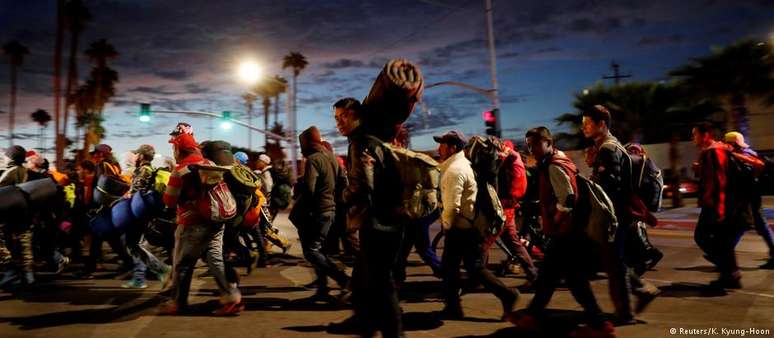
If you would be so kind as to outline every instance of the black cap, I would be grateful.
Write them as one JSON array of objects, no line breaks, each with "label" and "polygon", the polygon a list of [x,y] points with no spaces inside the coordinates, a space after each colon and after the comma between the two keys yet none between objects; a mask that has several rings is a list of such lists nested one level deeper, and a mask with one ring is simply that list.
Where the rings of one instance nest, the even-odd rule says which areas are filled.
[{"label": "black cap", "polygon": [[440,136],[434,136],[433,139],[438,143],[453,145],[461,148],[465,145],[466,141],[464,134],[460,131],[452,130]]},{"label": "black cap", "polygon": [[193,135],[193,130],[191,125],[187,123],[183,122],[179,122],[176,126],[174,130],[168,135],[173,136],[177,136],[181,134],[188,134]]}]

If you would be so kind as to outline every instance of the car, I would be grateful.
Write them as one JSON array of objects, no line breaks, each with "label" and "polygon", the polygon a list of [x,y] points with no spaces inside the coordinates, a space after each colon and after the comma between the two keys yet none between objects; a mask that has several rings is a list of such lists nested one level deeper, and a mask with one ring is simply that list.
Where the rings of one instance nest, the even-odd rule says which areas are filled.
[{"label": "car", "polygon": [[[679,188],[682,197],[693,197],[697,196],[698,190],[698,183],[691,181],[681,181]],[[673,189],[671,185],[665,182],[663,192],[665,198],[671,198],[673,193]]]}]

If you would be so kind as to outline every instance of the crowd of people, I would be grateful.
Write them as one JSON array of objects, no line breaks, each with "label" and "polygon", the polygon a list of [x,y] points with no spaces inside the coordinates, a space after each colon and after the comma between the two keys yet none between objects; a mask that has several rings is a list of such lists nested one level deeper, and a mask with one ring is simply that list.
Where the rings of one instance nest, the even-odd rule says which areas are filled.
[{"label": "crowd of people", "polygon": [[[0,177],[0,188],[47,180],[58,187],[46,200],[48,208],[3,211],[0,230],[1,287],[17,291],[35,283],[35,268],[47,268],[59,274],[74,262],[82,263],[77,278],[95,278],[105,242],[109,244],[128,280],[122,287],[144,289],[149,275],[160,281],[164,301],[158,314],[171,315],[187,312],[189,291],[197,261],[204,260],[221,293],[220,306],[214,315],[236,315],[244,309],[237,266],[244,265],[248,271],[267,266],[271,242],[286,254],[291,245],[271,223],[279,211],[291,206],[289,218],[298,231],[303,256],[313,268],[317,278],[306,287],[315,291],[313,298],[352,305],[354,316],[329,328],[370,337],[379,331],[383,337],[403,337],[398,290],[406,279],[406,260],[413,247],[442,283],[444,306],[439,316],[444,319],[463,319],[460,293],[471,285],[482,285],[502,303],[502,320],[512,322],[519,331],[537,333],[545,329],[548,304],[562,279],[584,311],[584,322],[574,334],[579,337],[615,337],[615,326],[636,323],[636,318],[659,294],[659,289],[641,277],[664,256],[647,238],[647,226],[656,226],[663,179],[641,145],[621,143],[610,131],[614,121],[604,105],[583,113],[582,134],[594,142],[586,152],[586,162],[593,172],[587,177],[581,175],[575,163],[557,147],[549,128],[535,127],[526,132],[523,153],[510,141],[450,131],[433,138],[438,145],[437,158],[408,150],[405,130],[370,122],[359,100],[346,97],[333,105],[337,130],[349,141],[346,156],[337,156],[316,127],[307,128],[298,136],[304,163],[301,177],[292,185],[282,159],[272,159],[266,154],[235,152],[229,143],[217,140],[197,142],[191,125],[180,122],[170,134],[175,163],[159,169],[151,165],[157,153],[152,145],[140,145],[130,168],[121,168],[107,144],[96,145],[88,159],[57,172],[39,154],[16,145],[5,150],[8,166]],[[762,210],[760,186],[756,181],[767,165],[735,131],[726,134],[723,141],[715,141],[712,125],[705,123],[693,127],[693,141],[701,150],[694,169],[698,180],[700,214],[694,239],[721,276],[710,285],[719,288],[741,288],[741,274],[733,251],[746,229],[754,227],[768,244],[772,257],[761,268],[774,269],[774,241]],[[508,288],[487,266],[490,249],[497,243],[509,257],[503,266],[518,265],[527,281],[516,289]],[[613,321],[602,312],[588,281],[598,272],[605,272],[615,312]],[[430,225],[440,223],[444,242],[441,258],[431,243]],[[332,255],[352,257],[354,267],[350,275]],[[524,311],[515,311],[522,292],[535,293]],[[1,188],[0,198],[8,202],[15,190]],[[22,188],[28,205],[34,204],[36,194]],[[332,297],[329,278],[334,281],[339,293]],[[461,265],[468,272],[463,282]]]}]

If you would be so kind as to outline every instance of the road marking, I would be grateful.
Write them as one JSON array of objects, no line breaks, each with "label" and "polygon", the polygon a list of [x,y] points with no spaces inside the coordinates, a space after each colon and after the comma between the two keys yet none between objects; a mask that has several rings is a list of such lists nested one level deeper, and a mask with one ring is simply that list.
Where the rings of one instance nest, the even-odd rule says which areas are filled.
[{"label": "road marking", "polygon": [[[752,292],[748,291],[740,290],[727,289],[725,290],[731,293],[738,293],[747,295],[765,297],[774,299],[774,295],[769,294]],[[649,278],[643,278],[648,281],[666,284],[670,284],[681,283],[674,281],[657,279]]]}]

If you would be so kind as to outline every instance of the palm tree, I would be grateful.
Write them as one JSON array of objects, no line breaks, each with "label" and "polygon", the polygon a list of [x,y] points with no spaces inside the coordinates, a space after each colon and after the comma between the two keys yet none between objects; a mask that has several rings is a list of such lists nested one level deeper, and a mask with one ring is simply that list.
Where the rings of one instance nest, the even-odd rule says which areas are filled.
[{"label": "palm tree", "polygon": [[72,98],[72,93],[78,86],[77,82],[78,78],[77,62],[77,55],[80,35],[86,23],[92,19],[91,13],[81,0],[68,0],[65,11],[65,22],[66,26],[70,32],[70,52],[68,68],[68,76],[65,99],[66,98],[62,130],[62,137],[66,139],[69,114],[69,110],[72,103],[69,99]]},{"label": "palm tree", "polygon": [[[258,97],[252,92],[246,92],[241,97],[245,102],[248,119],[248,125],[252,126],[252,117],[254,104]],[[248,129],[248,149],[252,150],[252,129]]]},{"label": "palm tree", "polygon": [[774,51],[771,45],[748,40],[739,42],[724,48],[714,48],[711,55],[694,59],[688,64],[673,70],[669,74],[677,78],[696,95],[703,97],[722,97],[730,107],[730,120],[735,130],[747,135],[749,127],[747,103],[748,97],[759,97],[764,98],[764,103],[770,105],[774,104]]},{"label": "palm tree", "polygon": [[[275,88],[272,84],[272,79],[267,79],[253,87],[252,92],[256,95],[262,98],[262,103],[264,110],[264,130],[267,131],[269,130],[268,120],[269,122],[269,111],[271,104],[271,98],[275,96]],[[268,143],[268,137],[265,137],[265,147]]]},{"label": "palm tree", "polygon": [[35,112],[31,113],[30,117],[34,122],[38,123],[40,127],[39,134],[39,145],[38,147],[41,153],[45,153],[45,148],[44,137],[45,129],[47,125],[52,119],[51,115],[45,110],[41,109],[37,109]]},{"label": "palm tree", "polygon": [[14,139],[15,108],[16,104],[17,80],[17,73],[19,68],[23,63],[24,56],[29,53],[29,49],[17,41],[14,40],[7,43],[3,46],[3,53],[9,58],[10,72],[10,97],[9,120],[9,145],[13,147]]},{"label": "palm tree", "polygon": [[55,120],[55,149],[56,167],[61,168],[63,167],[64,144],[60,134],[61,129],[60,125],[61,121],[61,99],[62,95],[61,86],[61,77],[62,57],[65,23],[65,0],[57,0],[57,20],[55,46],[53,65],[54,70],[53,79],[53,88]]},{"label": "palm tree", "polygon": [[274,116],[274,121],[275,125],[279,123],[278,117],[279,115],[279,96],[282,94],[287,92],[288,86],[287,80],[283,77],[279,75],[275,75],[273,78],[273,85],[275,86],[274,91],[275,96],[274,99],[275,103]]}]

